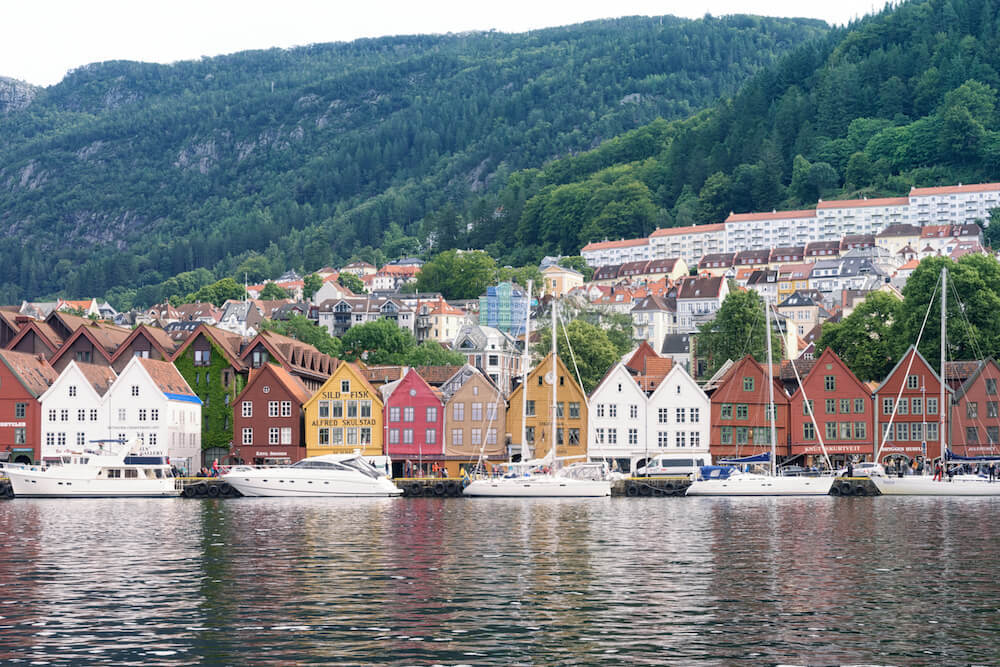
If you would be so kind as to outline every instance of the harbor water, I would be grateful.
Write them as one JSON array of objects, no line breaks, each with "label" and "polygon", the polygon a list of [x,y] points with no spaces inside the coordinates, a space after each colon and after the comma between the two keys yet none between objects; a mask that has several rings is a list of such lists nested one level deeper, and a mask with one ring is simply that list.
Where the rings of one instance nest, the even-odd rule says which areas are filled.
[{"label": "harbor water", "polygon": [[47,665],[532,664],[955,664],[1000,662],[1000,542],[995,521],[1000,501],[988,498],[822,498],[444,499],[14,500],[0,503],[0,664]]}]

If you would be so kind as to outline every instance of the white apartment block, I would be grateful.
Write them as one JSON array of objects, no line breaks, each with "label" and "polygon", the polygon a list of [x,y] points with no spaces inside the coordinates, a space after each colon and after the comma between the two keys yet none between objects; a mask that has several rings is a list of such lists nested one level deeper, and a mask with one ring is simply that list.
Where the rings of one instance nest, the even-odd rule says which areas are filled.
[{"label": "white apartment block", "polygon": [[833,240],[847,235],[877,234],[891,225],[904,224],[910,222],[910,211],[909,200],[905,197],[898,198],[885,198],[830,201],[821,201],[817,204],[816,215],[816,225],[823,230],[824,238],[819,240]]},{"label": "white apartment block", "polygon": [[649,238],[653,257],[659,259],[678,257],[684,259],[688,266],[695,266],[704,255],[724,252],[726,248],[726,227],[724,223],[661,229],[654,231]]},{"label": "white apartment block", "polygon": [[653,259],[652,248],[649,238],[613,241],[593,242],[583,247],[580,253],[590,267],[594,267],[624,264],[630,262]]},{"label": "white apartment block", "polygon": [[826,240],[819,237],[820,232],[817,228],[815,209],[790,211],[777,211],[758,213],[730,213],[725,222],[726,236],[726,251],[735,252],[768,249],[777,247],[803,245],[816,240]]},{"label": "white apartment block", "polygon": [[953,186],[918,188],[912,188],[908,198],[910,209],[910,218],[913,223],[921,226],[931,224],[957,224],[970,223],[980,220],[988,223],[991,209],[1000,207],[1000,183],[966,185],[960,184]]}]

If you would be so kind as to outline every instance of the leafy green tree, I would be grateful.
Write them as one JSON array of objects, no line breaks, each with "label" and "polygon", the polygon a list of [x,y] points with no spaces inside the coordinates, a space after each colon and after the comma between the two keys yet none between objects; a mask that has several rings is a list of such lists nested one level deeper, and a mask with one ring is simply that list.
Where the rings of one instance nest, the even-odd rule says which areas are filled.
[{"label": "leafy green tree", "polygon": [[585,259],[579,255],[573,256],[566,256],[559,259],[558,264],[563,267],[575,270],[583,274],[584,282],[589,282],[593,275],[594,269],[588,265]]},{"label": "leafy green tree", "polygon": [[[607,372],[620,358],[618,351],[605,330],[599,327],[581,320],[574,320],[565,325],[560,322],[557,340],[557,350],[560,357],[575,379],[578,368],[584,391],[589,394],[597,385]],[[539,331],[539,342],[535,349],[536,354],[542,357],[551,351],[551,326]]]},{"label": "leafy green tree", "polygon": [[980,225],[983,229],[984,241],[987,246],[994,249],[1000,249],[1000,208],[995,208],[990,210],[990,218],[987,225]]},{"label": "leafy green tree", "polygon": [[382,319],[351,327],[341,338],[343,358],[350,361],[361,360],[368,364],[402,364],[416,347],[416,340],[411,332],[386,319]]},{"label": "leafy green tree", "polygon": [[317,325],[306,316],[294,314],[286,320],[264,320],[261,324],[261,328],[275,332],[295,339],[307,344],[311,345],[321,352],[334,357],[340,357],[342,349],[341,340],[330,335],[326,329]]},{"label": "leafy green tree", "polygon": [[271,266],[267,257],[258,253],[252,253],[237,266],[233,273],[234,279],[238,281],[246,280],[249,283],[257,283],[267,278],[271,275]]},{"label": "leafy green tree", "polygon": [[528,280],[533,281],[533,291],[536,296],[540,293],[543,277],[541,272],[537,266],[530,265],[518,268],[508,267],[502,267],[497,270],[495,282],[511,282],[526,288]]},{"label": "leafy green tree", "polygon": [[289,298],[289,292],[275,283],[273,282],[267,282],[259,294],[259,298],[263,300],[279,300]]},{"label": "leafy green tree", "polygon": [[359,277],[350,273],[340,273],[337,279],[338,284],[356,294],[362,294],[366,292],[364,284]]},{"label": "leafy green tree", "polygon": [[483,251],[460,252],[456,250],[450,250],[438,254],[432,259],[424,264],[417,276],[417,289],[421,292],[439,292],[447,299],[468,299],[477,297],[484,293],[487,286],[494,282],[497,272],[496,262]]},{"label": "leafy green tree", "polygon": [[411,366],[428,366],[461,365],[466,363],[465,356],[457,352],[445,348],[435,341],[424,341],[415,347],[406,354],[404,364]]},{"label": "leafy green tree", "polygon": [[209,302],[219,307],[229,300],[240,300],[245,298],[245,290],[243,285],[238,283],[233,278],[225,278],[214,283],[205,286],[193,293],[188,295],[181,300],[181,303],[186,303]]},{"label": "leafy green tree", "polygon": [[898,357],[898,345],[892,334],[892,325],[896,320],[902,304],[896,297],[885,292],[877,291],[869,294],[863,302],[856,307],[850,315],[839,322],[828,322],[823,325],[821,337],[817,343],[817,353],[828,347],[832,348],[858,378],[864,381],[882,381],[892,369]]},{"label": "leafy green tree", "polygon": [[[697,356],[707,363],[706,375],[711,376],[728,360],[736,361],[749,354],[762,363],[766,362],[766,350],[764,302],[758,293],[752,290],[741,291],[735,290],[729,293],[713,320],[700,325],[697,335]],[[772,355],[774,359],[780,358],[782,348],[780,337],[772,326]]]},{"label": "leafy green tree", "polygon": [[303,290],[302,292],[303,300],[310,301],[315,294],[323,285],[323,278],[314,273],[304,276],[303,281]]}]

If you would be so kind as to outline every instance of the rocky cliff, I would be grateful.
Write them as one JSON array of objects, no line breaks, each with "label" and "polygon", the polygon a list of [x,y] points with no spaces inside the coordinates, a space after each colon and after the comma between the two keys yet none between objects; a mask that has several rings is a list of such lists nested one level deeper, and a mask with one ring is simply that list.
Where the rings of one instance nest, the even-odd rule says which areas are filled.
[{"label": "rocky cliff", "polygon": [[0,76],[0,114],[5,114],[14,111],[18,111],[28,106],[34,98],[40,89],[25,82]]}]

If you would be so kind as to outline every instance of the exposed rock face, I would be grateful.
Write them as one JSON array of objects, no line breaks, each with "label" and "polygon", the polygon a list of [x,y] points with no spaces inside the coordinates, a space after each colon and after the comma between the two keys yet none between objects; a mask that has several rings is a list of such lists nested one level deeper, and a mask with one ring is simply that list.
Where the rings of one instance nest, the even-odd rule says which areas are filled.
[{"label": "exposed rock face", "polygon": [[0,114],[4,114],[23,109],[27,107],[38,93],[39,88],[25,82],[0,76]]}]

